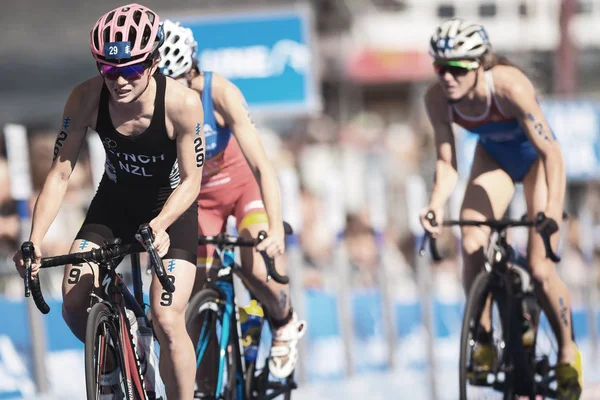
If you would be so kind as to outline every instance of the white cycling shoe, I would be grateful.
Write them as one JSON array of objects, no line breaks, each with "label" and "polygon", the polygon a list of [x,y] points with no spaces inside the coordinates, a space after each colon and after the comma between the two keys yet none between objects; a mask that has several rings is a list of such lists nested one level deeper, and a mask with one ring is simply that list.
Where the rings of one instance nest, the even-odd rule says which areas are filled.
[{"label": "white cycling shoe", "polygon": [[307,323],[303,320],[299,321],[295,311],[291,320],[284,326],[276,330],[273,335],[273,344],[271,348],[269,360],[269,371],[276,379],[284,379],[291,375],[294,370],[298,360],[298,347],[297,349],[298,340],[305,334]]}]

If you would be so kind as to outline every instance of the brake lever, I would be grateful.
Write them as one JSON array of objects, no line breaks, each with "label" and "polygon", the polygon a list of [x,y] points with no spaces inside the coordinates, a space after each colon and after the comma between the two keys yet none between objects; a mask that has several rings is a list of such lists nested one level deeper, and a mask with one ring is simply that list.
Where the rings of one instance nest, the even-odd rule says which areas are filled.
[{"label": "brake lever", "polygon": [[[429,242],[429,247],[431,255],[433,260],[437,262],[441,261],[442,259],[437,249],[436,240],[433,236],[431,232],[426,231],[423,237],[421,245],[419,250],[419,254],[422,258],[425,254],[425,247],[428,240]],[[434,212],[430,210],[426,213],[425,217],[430,223],[433,227],[437,227],[436,217]]]},{"label": "brake lever", "polygon": [[546,257],[551,259],[553,262],[557,263],[561,261],[561,258],[553,251],[550,239],[551,235],[555,233],[559,230],[557,222],[554,220],[545,216],[544,212],[539,212],[536,216],[536,231],[541,235],[544,245],[546,253]]}]

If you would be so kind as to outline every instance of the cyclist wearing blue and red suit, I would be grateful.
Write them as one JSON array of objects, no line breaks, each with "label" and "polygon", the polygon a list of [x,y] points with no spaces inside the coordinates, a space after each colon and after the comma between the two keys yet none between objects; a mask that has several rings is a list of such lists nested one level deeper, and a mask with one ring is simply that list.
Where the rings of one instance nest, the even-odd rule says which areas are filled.
[{"label": "cyclist wearing blue and red suit", "polygon": [[[204,129],[206,140],[206,162],[203,173],[202,188],[198,197],[199,214],[198,212],[199,234],[214,235],[224,230],[227,219],[231,214],[236,217],[239,236],[255,236],[263,229],[269,236],[257,246],[256,250],[265,250],[270,257],[275,257],[277,270],[283,274],[281,260],[285,247],[279,190],[275,173],[262,145],[258,131],[251,118],[244,96],[232,82],[217,73],[198,70],[196,58],[197,44],[191,30],[167,19],[163,24],[166,39],[160,49],[161,59],[159,66],[164,74],[177,80],[196,91],[201,98],[204,109]],[[269,370],[275,377],[284,378],[291,374],[295,367],[298,356],[297,343],[306,330],[306,321],[300,321],[291,306],[289,287],[271,280],[266,284],[266,269],[261,254],[253,249],[241,248],[241,254],[244,279],[258,299],[266,308],[273,324],[274,340],[269,359]],[[198,247],[198,269],[196,291],[204,281],[205,270],[219,260],[213,257],[214,246],[208,245]]]},{"label": "cyclist wearing blue and red suit", "polygon": [[[442,22],[431,39],[430,48],[438,81],[429,88],[425,96],[426,107],[434,129],[437,157],[435,182],[430,202],[420,216],[424,228],[437,235],[443,218],[443,208],[458,180],[454,139],[451,125],[454,123],[479,136],[472,167],[461,210],[461,219],[477,220],[498,219],[503,217],[512,199],[516,182],[523,184],[529,218],[533,219],[538,212],[544,212],[547,217],[559,223],[562,219],[566,182],[564,162],[560,147],[551,130],[537,101],[534,87],[528,78],[507,60],[495,54],[484,29],[481,25],[457,18]],[[556,369],[559,399],[578,399],[582,389],[581,355],[572,337],[570,296],[567,288],[557,273],[554,262],[547,258],[541,235],[530,232],[528,250],[530,272],[535,280],[538,298],[550,322],[559,344],[558,364]],[[489,228],[471,226],[462,228],[463,282],[467,295],[476,276],[484,264],[483,250],[489,239]],[[491,316],[488,303],[480,321],[482,334],[474,351],[473,360],[480,370],[492,368],[495,356],[491,340]],[[425,217],[428,211],[434,211],[437,220],[435,228]],[[556,232],[551,237],[552,246],[556,248],[559,236]]]}]

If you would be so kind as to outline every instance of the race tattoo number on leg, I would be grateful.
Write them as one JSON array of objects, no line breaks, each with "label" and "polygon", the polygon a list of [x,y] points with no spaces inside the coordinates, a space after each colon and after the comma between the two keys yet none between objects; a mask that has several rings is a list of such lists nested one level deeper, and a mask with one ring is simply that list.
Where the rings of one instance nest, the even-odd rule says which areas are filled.
[{"label": "race tattoo number on leg", "polygon": [[83,266],[80,264],[76,265],[72,265],[72,267],[70,271],[69,272],[69,277],[67,281],[68,283],[73,285],[77,284],[80,280],[82,268]]},{"label": "race tattoo number on leg", "polygon": [[[173,299],[173,293],[166,292],[163,288],[163,292],[161,294],[161,298],[160,305],[163,306],[167,307],[172,305]],[[169,280],[172,282],[174,287],[175,287],[175,276],[171,275],[167,275]]]}]

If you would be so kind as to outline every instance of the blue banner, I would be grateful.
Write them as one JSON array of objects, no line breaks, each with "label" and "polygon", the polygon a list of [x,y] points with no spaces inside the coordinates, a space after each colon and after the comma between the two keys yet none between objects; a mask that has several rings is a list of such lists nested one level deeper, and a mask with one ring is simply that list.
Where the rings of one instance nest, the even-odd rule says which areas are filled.
[{"label": "blue banner", "polygon": [[[565,161],[566,174],[569,181],[587,181],[600,179],[600,102],[588,100],[546,100],[541,102],[541,106],[550,127],[553,131],[561,147]],[[456,132],[457,161],[460,175],[466,179],[469,173],[477,140],[477,136],[459,127]]]},{"label": "blue banner", "polygon": [[316,69],[313,45],[311,12],[303,7],[281,11],[269,11],[213,15],[202,17],[173,18],[192,30],[199,46],[197,55],[201,69],[214,71],[229,79],[241,89],[252,111],[263,113],[308,113],[320,110],[321,104],[315,74]]}]

